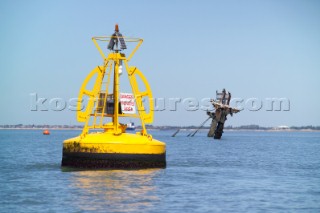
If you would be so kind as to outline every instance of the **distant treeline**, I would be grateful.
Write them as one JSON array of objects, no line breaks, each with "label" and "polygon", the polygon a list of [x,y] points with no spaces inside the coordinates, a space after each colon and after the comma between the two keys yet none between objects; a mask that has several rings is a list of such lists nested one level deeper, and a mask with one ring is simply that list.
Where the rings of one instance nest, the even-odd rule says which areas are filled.
[{"label": "distant treeline", "polygon": [[50,128],[55,129],[59,129],[68,128],[69,129],[76,128],[74,129],[83,128],[83,125],[37,125],[31,124],[29,125],[17,124],[15,125],[0,125],[0,128],[8,128],[27,129],[33,129],[31,128],[40,129],[40,128],[43,129]]},{"label": "distant treeline", "polygon": [[226,126],[225,129],[238,129],[259,130],[266,130],[283,129],[300,130],[306,129],[315,130],[320,130],[320,126],[314,126],[310,125],[306,126],[298,126],[300,127],[294,126],[288,127],[284,126],[274,127],[264,127],[257,125],[241,125],[243,126],[236,127],[230,126]]},{"label": "distant treeline", "polygon": [[[310,125],[306,126],[293,126],[289,127],[285,126],[273,127],[264,127],[257,125],[253,124],[251,125],[245,125],[234,127],[230,125],[229,126],[225,126],[224,129],[235,130],[275,130],[280,129],[301,130],[306,130],[304,129],[313,130],[320,130],[320,126],[314,126]],[[83,128],[83,125],[37,125],[33,124],[25,125],[21,124],[18,124],[14,125],[0,125],[0,128],[5,129],[5,128],[12,129],[16,128],[19,129],[72,129],[79,129]],[[187,126],[160,126],[146,125],[147,130],[148,129],[168,130],[177,129],[196,129],[200,127],[198,126],[193,126],[195,125]],[[209,129],[209,126],[204,126],[206,127],[202,127],[202,129]],[[141,126],[137,126],[137,129],[141,129]]]},{"label": "distant treeline", "polygon": [[314,126],[310,125],[308,126],[303,126],[299,127],[293,126],[289,128],[292,129],[297,129],[295,130],[307,129],[316,130],[320,130],[320,126]]},{"label": "distant treeline", "polygon": [[[320,130],[320,126],[314,126],[310,125],[306,126],[298,126],[300,127],[294,126],[288,127],[288,126],[268,127],[263,127],[258,125],[252,124],[253,125],[248,125],[236,126],[236,127],[229,125],[230,126],[225,126],[224,129],[235,130],[275,130],[279,129],[298,130],[302,130],[306,129],[311,130]],[[198,126],[193,126],[195,125],[189,126],[160,126],[146,125],[147,128],[152,129],[158,129],[162,130],[173,129],[196,129],[200,127]],[[208,129],[211,127],[207,126],[205,126],[201,128],[204,129]]]}]

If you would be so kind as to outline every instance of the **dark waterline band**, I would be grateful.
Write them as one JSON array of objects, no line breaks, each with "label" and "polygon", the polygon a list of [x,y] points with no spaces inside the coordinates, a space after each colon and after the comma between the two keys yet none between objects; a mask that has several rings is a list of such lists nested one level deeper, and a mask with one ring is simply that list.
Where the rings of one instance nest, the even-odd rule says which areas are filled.
[{"label": "dark waterline band", "polygon": [[64,152],[63,155],[61,166],[65,167],[86,168],[91,168],[95,169],[104,168],[118,168],[127,169],[148,168],[166,168],[166,153],[160,154],[127,154],[93,153],[83,153],[85,152],[78,153]]}]

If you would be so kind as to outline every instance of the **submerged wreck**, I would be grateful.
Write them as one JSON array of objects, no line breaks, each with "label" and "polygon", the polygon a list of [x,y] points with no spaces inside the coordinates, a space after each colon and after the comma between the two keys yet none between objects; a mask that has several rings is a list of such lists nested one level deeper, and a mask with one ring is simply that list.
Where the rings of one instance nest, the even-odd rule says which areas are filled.
[{"label": "submerged wreck", "polygon": [[212,120],[211,124],[210,129],[207,136],[210,137],[214,137],[214,139],[221,139],[224,127],[225,122],[227,119],[227,117],[230,113],[231,117],[234,113],[238,113],[240,110],[236,108],[229,106],[231,98],[231,93],[226,91],[224,88],[221,92],[216,91],[216,100],[212,99],[209,101],[212,103],[213,107],[214,108],[212,112],[208,111],[207,110],[207,114]]}]

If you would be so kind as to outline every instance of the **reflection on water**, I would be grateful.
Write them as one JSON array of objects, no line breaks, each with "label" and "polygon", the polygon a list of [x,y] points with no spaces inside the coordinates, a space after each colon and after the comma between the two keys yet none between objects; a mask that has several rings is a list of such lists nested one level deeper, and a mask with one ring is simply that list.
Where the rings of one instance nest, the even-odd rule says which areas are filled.
[{"label": "reflection on water", "polygon": [[72,172],[71,187],[77,190],[77,196],[75,204],[79,210],[84,210],[122,212],[137,212],[148,211],[154,209],[159,200],[154,183],[156,176],[164,170],[161,169],[147,169],[143,170],[119,170],[97,171],[88,171]]}]

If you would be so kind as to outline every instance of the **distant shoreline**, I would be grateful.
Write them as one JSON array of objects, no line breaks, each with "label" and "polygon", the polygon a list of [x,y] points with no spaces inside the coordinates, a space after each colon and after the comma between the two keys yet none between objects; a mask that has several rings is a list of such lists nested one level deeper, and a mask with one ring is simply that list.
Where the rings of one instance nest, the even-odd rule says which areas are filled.
[{"label": "distant shoreline", "polygon": [[[320,132],[320,130],[308,129],[238,129],[234,128],[236,129],[224,129],[224,131],[228,131],[231,132],[233,131],[246,132],[250,131],[255,132]],[[0,130],[43,130],[47,129],[52,130],[78,130],[80,131],[84,128],[45,128],[41,127],[37,128],[6,128],[0,127]],[[172,128],[146,128],[149,130],[170,131],[175,131],[179,128],[174,127]],[[198,128],[180,128],[180,131],[194,131]],[[203,128],[199,130],[202,131],[207,131],[210,129],[206,128]],[[137,128],[136,131],[142,130],[141,129],[141,128]]]}]

